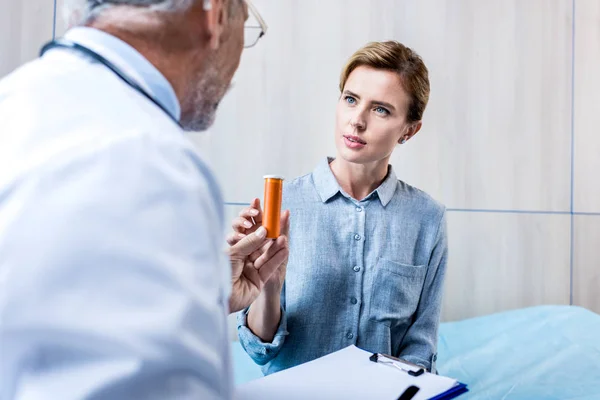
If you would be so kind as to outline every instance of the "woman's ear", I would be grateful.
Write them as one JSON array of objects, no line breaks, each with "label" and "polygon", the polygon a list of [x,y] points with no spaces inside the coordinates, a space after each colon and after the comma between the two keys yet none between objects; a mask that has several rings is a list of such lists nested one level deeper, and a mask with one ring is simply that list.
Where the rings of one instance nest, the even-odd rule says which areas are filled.
[{"label": "woman's ear", "polygon": [[399,144],[403,144],[405,143],[411,138],[418,133],[421,128],[423,122],[419,121],[418,122],[412,123],[405,128],[405,131],[398,141]]}]

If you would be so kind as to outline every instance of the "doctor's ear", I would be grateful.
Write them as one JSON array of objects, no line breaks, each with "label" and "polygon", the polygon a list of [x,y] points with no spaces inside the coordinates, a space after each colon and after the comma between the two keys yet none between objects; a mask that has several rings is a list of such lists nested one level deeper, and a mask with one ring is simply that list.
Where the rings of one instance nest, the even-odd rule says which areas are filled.
[{"label": "doctor's ear", "polygon": [[203,0],[203,9],[206,15],[207,27],[210,43],[210,48],[214,50],[218,49],[221,38],[224,28],[227,16],[225,14],[225,10],[223,4],[224,0]]},{"label": "doctor's ear", "polygon": [[407,126],[404,133],[400,138],[398,141],[399,144],[404,144],[411,138],[419,132],[422,126],[422,122],[418,121]]}]

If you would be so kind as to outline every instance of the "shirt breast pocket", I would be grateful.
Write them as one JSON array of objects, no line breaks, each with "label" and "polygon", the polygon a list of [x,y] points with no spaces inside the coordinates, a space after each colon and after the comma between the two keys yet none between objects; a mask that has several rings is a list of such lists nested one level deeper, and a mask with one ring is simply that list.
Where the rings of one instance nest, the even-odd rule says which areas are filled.
[{"label": "shirt breast pocket", "polygon": [[418,306],[427,269],[426,265],[415,266],[378,258],[376,266],[376,273],[374,283],[371,292],[369,315],[371,320],[382,323],[389,326],[404,322],[412,317]]}]

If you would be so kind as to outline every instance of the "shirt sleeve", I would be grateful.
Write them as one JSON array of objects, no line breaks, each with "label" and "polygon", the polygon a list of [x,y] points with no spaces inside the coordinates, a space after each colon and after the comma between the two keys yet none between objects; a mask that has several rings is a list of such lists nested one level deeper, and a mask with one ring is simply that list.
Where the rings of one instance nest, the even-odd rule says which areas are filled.
[{"label": "shirt sleeve", "polygon": [[268,343],[263,341],[250,330],[247,324],[247,318],[249,307],[239,312],[237,316],[238,326],[238,334],[240,343],[247,353],[253,360],[257,364],[263,366],[275,358],[285,343],[285,339],[288,334],[287,327],[287,315],[285,311],[285,282],[281,297],[281,315],[280,322],[272,342]]},{"label": "shirt sleeve", "polygon": [[436,353],[442,298],[443,286],[447,263],[448,246],[445,210],[439,223],[430,258],[422,292],[414,319],[404,338],[400,348],[400,352],[397,356],[408,361],[422,366],[435,374],[435,364],[437,357]]},{"label": "shirt sleeve", "polygon": [[146,135],[131,135],[113,143],[80,149],[77,155],[56,161],[13,187],[0,203],[1,258],[3,271],[0,300],[1,398],[120,399],[223,399],[231,396],[226,317],[227,298],[222,269],[227,267],[222,249],[222,210],[210,176],[187,148]]}]

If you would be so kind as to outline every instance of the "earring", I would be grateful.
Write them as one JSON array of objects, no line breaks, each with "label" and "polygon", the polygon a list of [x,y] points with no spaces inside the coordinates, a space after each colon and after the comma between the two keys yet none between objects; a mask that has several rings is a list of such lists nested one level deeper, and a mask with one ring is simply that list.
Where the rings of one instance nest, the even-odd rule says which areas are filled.
[{"label": "earring", "polygon": [[208,11],[212,9],[212,4],[211,0],[204,0],[203,3],[203,9],[206,11]]},{"label": "earring", "polygon": [[401,144],[405,144],[407,140],[405,139],[407,138],[403,138],[401,141]]}]

